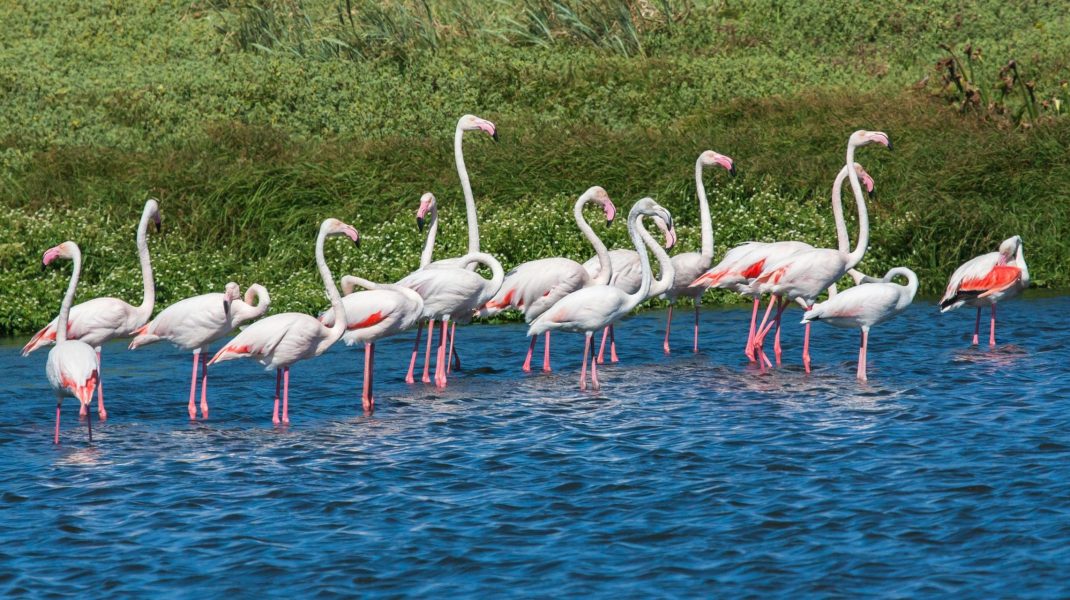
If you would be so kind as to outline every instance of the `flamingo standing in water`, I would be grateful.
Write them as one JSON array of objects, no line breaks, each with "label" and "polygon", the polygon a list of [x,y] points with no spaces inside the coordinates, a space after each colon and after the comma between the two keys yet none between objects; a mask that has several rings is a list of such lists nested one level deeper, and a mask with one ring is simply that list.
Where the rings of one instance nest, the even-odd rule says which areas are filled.
[{"label": "flamingo standing in water", "polygon": [[1023,255],[1022,239],[1019,235],[1002,241],[998,251],[976,257],[963,264],[954,271],[940,303],[941,312],[946,312],[966,304],[977,308],[972,345],[978,345],[982,306],[989,305],[991,310],[989,346],[995,347],[996,309],[997,302],[1015,297],[1029,285],[1029,271]]},{"label": "flamingo standing in water", "polygon": [[[767,264],[761,274],[747,287],[751,292],[770,293],[778,305],[776,321],[766,326],[772,306],[771,301],[752,344],[763,357],[764,363],[770,363],[761,350],[762,342],[772,326],[779,321],[789,300],[795,300],[809,311],[819,294],[834,284],[845,274],[860,262],[868,246],[869,228],[867,211],[857,171],[849,167],[848,175],[859,213],[859,238],[855,250],[849,253],[836,249],[815,249],[800,253],[772,265]],[[891,149],[891,142],[886,133],[860,130],[852,134],[849,140],[846,156],[846,165],[854,165],[855,148],[873,143],[881,144]],[[809,339],[811,327],[807,323],[804,338],[803,361],[806,372],[810,372]]]},{"label": "flamingo standing in water", "polygon": [[43,265],[47,265],[57,258],[71,259],[73,263],[72,275],[57,318],[57,328],[54,347],[49,351],[46,367],[46,376],[56,396],[56,420],[54,438],[54,443],[59,444],[61,405],[64,396],[71,396],[77,399],[85,412],[89,441],[92,442],[91,420],[87,407],[91,403],[94,391],[99,382],[99,375],[97,354],[89,344],[79,340],[67,339],[68,318],[81,270],[81,255],[79,247],[73,241],[67,241],[46,251],[43,256]]},{"label": "flamingo standing in water", "polygon": [[593,333],[606,327],[627,313],[648,297],[652,277],[650,264],[643,239],[638,230],[638,219],[640,215],[660,216],[671,230],[672,218],[668,211],[649,198],[643,198],[634,205],[628,214],[628,229],[630,237],[639,256],[643,275],[638,290],[630,294],[613,285],[596,285],[583,288],[566,296],[532,322],[527,336],[536,336],[550,330],[561,330],[585,333],[585,340],[583,362],[580,378],[580,390],[586,389],[587,356],[591,355],[591,381],[593,389],[599,389],[593,345]]},{"label": "flamingo standing in water", "polygon": [[283,408],[281,422],[288,423],[288,404],[289,370],[294,363],[321,355],[345,333],[347,322],[345,308],[324,257],[324,242],[327,237],[345,235],[359,246],[359,234],[354,228],[334,218],[322,221],[316,242],[315,257],[319,272],[332,306],[335,319],[332,326],[327,327],[316,318],[302,313],[283,313],[270,316],[251,324],[215,354],[208,365],[238,358],[252,358],[267,368],[276,370],[276,388],[274,402],[273,421],[276,425],[280,423],[279,410],[280,383],[282,387]]},{"label": "flamingo standing in water", "polygon": [[201,394],[200,399],[201,419],[208,418],[207,386],[208,378],[208,360],[200,360],[201,353],[207,351],[210,344],[228,334],[244,322],[261,317],[267,312],[270,304],[270,297],[266,288],[258,284],[250,285],[243,298],[237,283],[228,282],[223,293],[208,293],[180,300],[161,311],[152,321],[140,328],[129,345],[131,350],[165,339],[178,347],[192,352],[193,362],[188,409],[190,420],[196,420],[196,406],[195,402],[199,362],[201,367]]},{"label": "flamingo standing in water", "polygon": [[[905,310],[911,303],[918,289],[918,280],[916,274],[908,268],[899,267],[889,270],[883,278],[859,277],[860,285],[850,288],[824,302],[815,304],[804,314],[802,323],[808,325],[812,322],[820,320],[836,327],[849,328],[861,329],[859,357],[856,376],[859,381],[867,381],[866,355],[870,328],[891,319]],[[909,283],[905,286],[891,282],[897,276],[904,276]]]},{"label": "flamingo standing in water", "polygon": [[[608,250],[583,216],[583,207],[589,203],[601,205],[608,225],[612,224],[616,210],[604,188],[593,186],[583,193],[575,203],[573,214],[578,227],[593,247],[600,262],[599,276],[593,277],[576,261],[562,257],[545,258],[526,262],[515,267],[506,274],[499,292],[479,310],[478,317],[488,317],[510,308],[523,312],[526,322],[530,323],[563,297],[579,289],[592,285],[603,285],[609,282],[612,271]],[[545,331],[543,371],[550,372],[550,331]],[[529,373],[537,337],[532,337],[522,369]]]},{"label": "flamingo standing in water", "polygon": [[[346,345],[363,344],[365,357],[362,403],[364,410],[370,413],[374,408],[373,384],[374,378],[374,355],[376,342],[411,328],[422,317],[424,300],[418,293],[404,286],[376,283],[354,276],[344,276],[341,281],[342,287],[342,302],[345,310],[347,326],[342,338]],[[333,326],[335,317],[333,311],[329,310],[322,313],[318,319],[326,326]],[[353,292],[356,286],[364,287],[366,291]]]},{"label": "flamingo standing in water", "polygon": [[[68,340],[81,340],[96,349],[99,375],[102,345],[109,340],[131,336],[149,320],[154,306],[155,294],[154,282],[147,241],[147,231],[150,221],[155,223],[158,233],[161,227],[161,220],[157,199],[149,199],[145,204],[137,231],[136,242],[142,274],[144,288],[142,304],[135,307],[122,300],[112,297],[95,298],[79,304],[70,309],[66,334]],[[57,318],[35,334],[22,350],[22,355],[26,356],[37,349],[50,344],[57,339]],[[107,416],[104,403],[102,381],[98,378],[97,384],[98,412],[100,420],[105,420]],[[87,415],[88,408],[83,403],[80,415]]]},{"label": "flamingo standing in water", "polygon": [[670,345],[669,341],[673,310],[676,301],[680,296],[692,298],[695,316],[693,346],[693,352],[698,352],[699,329],[699,313],[702,293],[706,290],[701,287],[690,287],[691,283],[711,266],[714,250],[714,242],[711,216],[703,179],[703,169],[707,166],[721,166],[734,176],[736,172],[733,161],[730,157],[708,150],[698,156],[695,166],[695,181],[700,210],[701,242],[700,252],[679,253],[671,258],[675,274],[671,287],[664,293],[670,304],[668,311],[663,349],[665,353],[670,353]]}]

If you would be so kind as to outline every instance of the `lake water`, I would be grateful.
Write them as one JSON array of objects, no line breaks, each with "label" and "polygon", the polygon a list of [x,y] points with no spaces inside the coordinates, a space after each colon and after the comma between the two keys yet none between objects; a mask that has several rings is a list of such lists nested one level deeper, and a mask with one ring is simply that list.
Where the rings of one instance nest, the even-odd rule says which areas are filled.
[{"label": "lake water", "polygon": [[966,309],[943,315],[927,300],[871,333],[869,385],[853,380],[858,333],[815,324],[812,375],[801,372],[799,310],[787,313],[785,367],[763,373],[747,365],[741,349],[750,310],[724,309],[704,312],[702,354],[689,353],[689,310],[678,313],[674,356],[660,351],[664,312],[646,312],[618,326],[622,364],[604,367],[600,394],[577,390],[581,336],[555,336],[553,375],[519,373],[526,343],[521,325],[475,326],[457,330],[465,368],[445,391],[401,382],[411,337],[379,344],[377,411],[366,417],[358,408],[362,352],[342,345],[291,372],[291,426],[277,429],[270,422],[274,375],[247,361],[225,363],[212,370],[210,421],[190,423],[186,414],[190,357],[162,343],[130,353],[121,342],[105,347],[104,375],[109,421],[95,424],[90,446],[74,400],[65,401],[60,447],[50,443],[55,407],[44,375],[45,351],[21,359],[16,339],[0,345],[0,362],[9,399],[0,432],[0,594],[76,598],[133,595],[197,598],[212,596],[486,596],[597,597],[865,595],[900,596],[1066,596],[1070,559],[1070,383],[1066,342],[1070,297],[1034,297],[1004,304],[997,349],[968,347],[974,314]]}]

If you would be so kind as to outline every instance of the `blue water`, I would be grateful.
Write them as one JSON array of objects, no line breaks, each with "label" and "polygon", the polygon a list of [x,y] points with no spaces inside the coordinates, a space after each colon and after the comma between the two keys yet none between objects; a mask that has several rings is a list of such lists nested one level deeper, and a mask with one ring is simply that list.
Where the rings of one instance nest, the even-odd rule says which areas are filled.
[{"label": "blue water", "polygon": [[8,401],[0,432],[0,594],[62,597],[131,595],[200,598],[205,596],[487,596],[599,597],[863,595],[1066,596],[1070,569],[1070,416],[1066,319],[1070,297],[1020,299],[1001,308],[998,349],[967,347],[974,316],[968,310],[942,315],[926,301],[871,334],[869,385],[853,380],[857,333],[815,324],[813,375],[800,370],[798,310],[789,311],[785,367],[764,374],[748,366],[740,351],[749,310],[709,310],[703,316],[703,354],[689,353],[687,310],[678,316],[677,353],[667,358],[659,350],[664,312],[646,312],[619,325],[622,364],[604,368],[602,393],[577,391],[580,336],[557,336],[554,375],[518,373],[525,345],[522,326],[473,326],[458,331],[466,369],[443,391],[401,382],[410,338],[380,344],[378,403],[373,417],[359,412],[361,355],[344,345],[291,371],[291,427],[275,429],[270,420],[274,376],[250,362],[229,362],[212,370],[210,421],[190,423],[186,415],[190,357],[163,344],[129,353],[120,342],[105,347],[104,373],[110,419],[95,426],[90,446],[73,401],[65,402],[60,447],[50,444],[55,406],[44,376],[45,351],[20,359],[15,339],[0,347]]}]

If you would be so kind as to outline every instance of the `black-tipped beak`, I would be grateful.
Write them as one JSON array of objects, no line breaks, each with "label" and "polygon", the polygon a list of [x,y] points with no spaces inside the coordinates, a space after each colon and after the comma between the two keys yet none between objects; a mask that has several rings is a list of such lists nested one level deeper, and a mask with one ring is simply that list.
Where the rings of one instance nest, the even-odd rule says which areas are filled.
[{"label": "black-tipped beak", "polygon": [[612,219],[607,219],[606,224],[607,228],[608,227],[612,226],[614,219],[610,218]]},{"label": "black-tipped beak", "polygon": [[421,234],[424,228],[424,224],[425,222],[423,217],[417,217],[416,220],[417,225],[419,232],[420,230]]},{"label": "black-tipped beak", "polygon": [[158,221],[156,222],[155,223],[155,228],[157,233],[160,233],[162,230],[162,223]]},{"label": "black-tipped beak", "polygon": [[223,304],[225,316],[229,316],[230,302],[229,300],[224,300]]},{"label": "black-tipped beak", "polygon": [[492,139],[496,142],[499,142],[500,140],[498,132],[496,128],[495,131],[492,135]]},{"label": "black-tipped beak", "polygon": [[737,172],[736,168],[734,164],[733,163],[731,167],[729,170],[730,175],[732,176],[736,176]]},{"label": "black-tipped beak", "polygon": [[869,190],[867,193],[867,197],[871,199],[875,196],[876,192],[876,191],[874,188],[873,190]]},{"label": "black-tipped beak", "polygon": [[892,149],[893,151],[893,145],[891,139],[889,135],[888,140],[887,149],[891,151]]},{"label": "black-tipped beak", "polygon": [[47,266],[42,260],[41,266],[41,270],[42,272],[46,270]]},{"label": "black-tipped beak", "polygon": [[361,239],[359,235],[358,235],[354,242],[357,248],[359,248],[361,244]]}]

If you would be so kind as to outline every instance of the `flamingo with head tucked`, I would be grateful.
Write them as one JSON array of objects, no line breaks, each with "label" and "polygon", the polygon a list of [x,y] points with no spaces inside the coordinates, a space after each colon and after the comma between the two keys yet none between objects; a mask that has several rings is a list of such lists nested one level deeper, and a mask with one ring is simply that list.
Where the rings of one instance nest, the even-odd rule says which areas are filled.
[{"label": "flamingo with head tucked", "polygon": [[699,313],[702,295],[706,288],[691,287],[691,283],[711,266],[714,250],[714,240],[711,215],[703,180],[703,169],[707,166],[721,166],[734,176],[736,172],[732,158],[707,149],[700,155],[695,164],[695,181],[700,211],[701,241],[700,251],[680,253],[671,258],[675,274],[671,287],[664,293],[670,304],[668,311],[663,347],[665,354],[670,352],[669,340],[674,306],[678,297],[690,297],[694,305],[694,325],[693,352],[698,352],[699,329]]},{"label": "flamingo with head tucked", "polygon": [[49,351],[46,367],[46,376],[56,396],[56,420],[54,438],[54,443],[59,445],[59,433],[62,398],[66,396],[71,396],[77,399],[85,411],[89,441],[92,442],[91,418],[86,407],[91,403],[94,391],[99,382],[99,375],[97,355],[91,346],[81,340],[67,339],[69,313],[76,290],[81,268],[81,253],[76,243],[67,241],[46,251],[43,257],[43,265],[47,265],[57,258],[71,259],[73,263],[72,275],[57,318],[57,327],[54,347]]},{"label": "flamingo with head tucked", "polygon": [[978,344],[982,306],[990,305],[991,313],[989,346],[995,347],[996,305],[999,301],[1012,298],[1028,287],[1030,279],[1028,267],[1024,259],[1021,236],[1014,236],[1002,242],[998,251],[985,254],[971,259],[956,269],[952,275],[940,303],[941,312],[947,312],[965,304],[977,308],[972,345]]},{"label": "flamingo with head tucked", "polygon": [[[138,306],[133,306],[120,299],[112,297],[95,298],[72,307],[69,314],[66,337],[71,340],[80,340],[95,348],[99,370],[101,358],[101,345],[110,340],[134,335],[138,329],[148,322],[154,306],[155,294],[152,270],[147,241],[148,223],[154,222],[158,232],[162,226],[157,199],[149,199],[145,204],[137,231],[136,240],[138,254],[142,272],[144,290],[142,303]],[[57,339],[57,318],[35,334],[22,350],[23,357]],[[97,385],[98,403],[98,414],[102,421],[108,416],[104,405],[102,381],[98,379]],[[82,409],[83,416],[88,409],[83,404]]]},{"label": "flamingo with head tucked", "polygon": [[[493,316],[504,310],[515,309],[523,312],[526,322],[530,323],[563,297],[579,289],[592,285],[603,285],[609,282],[612,271],[608,250],[583,216],[583,207],[589,203],[602,206],[608,227],[612,222],[617,211],[605,190],[598,186],[593,186],[584,192],[575,203],[573,213],[577,226],[593,247],[601,264],[598,277],[593,277],[576,261],[562,257],[545,258],[526,262],[515,267],[506,273],[500,291],[479,310],[478,316],[483,317]],[[545,331],[543,371],[550,372],[550,331]],[[532,337],[522,369],[529,373],[537,337]]]},{"label": "flamingo with head tucked", "polygon": [[586,374],[588,353],[592,356],[591,367],[591,382],[594,389],[599,389],[593,346],[593,333],[606,327],[629,312],[648,297],[652,276],[650,263],[643,238],[639,232],[638,218],[642,215],[658,216],[662,218],[671,230],[672,218],[668,211],[649,198],[643,198],[634,205],[628,214],[628,230],[635,249],[639,253],[643,275],[638,290],[630,294],[613,285],[594,285],[577,290],[561,299],[531,323],[528,334],[533,337],[552,329],[585,333],[584,355],[580,378],[580,389],[586,389]]},{"label": "flamingo with head tucked", "polygon": [[250,285],[243,298],[237,283],[228,282],[223,293],[208,293],[180,300],[164,309],[151,321],[137,330],[136,336],[128,346],[132,350],[164,339],[178,347],[192,352],[193,362],[188,409],[190,420],[196,420],[196,406],[195,402],[198,374],[198,362],[201,367],[201,384],[200,407],[202,420],[208,417],[207,387],[208,379],[208,360],[200,360],[201,353],[207,351],[210,344],[228,334],[244,322],[261,317],[267,312],[270,304],[270,297],[266,288],[258,284]]},{"label": "flamingo with head tucked", "polygon": [[345,333],[347,324],[345,308],[324,257],[324,242],[327,237],[344,235],[359,245],[359,233],[352,227],[332,217],[322,222],[316,241],[315,256],[317,267],[331,304],[335,320],[331,327],[326,326],[316,318],[302,313],[283,313],[270,316],[251,324],[217,352],[208,365],[239,358],[252,358],[267,368],[276,370],[276,388],[274,402],[273,423],[280,424],[279,410],[280,384],[282,389],[283,408],[281,422],[288,423],[288,395],[290,367],[297,362],[321,355]]}]

